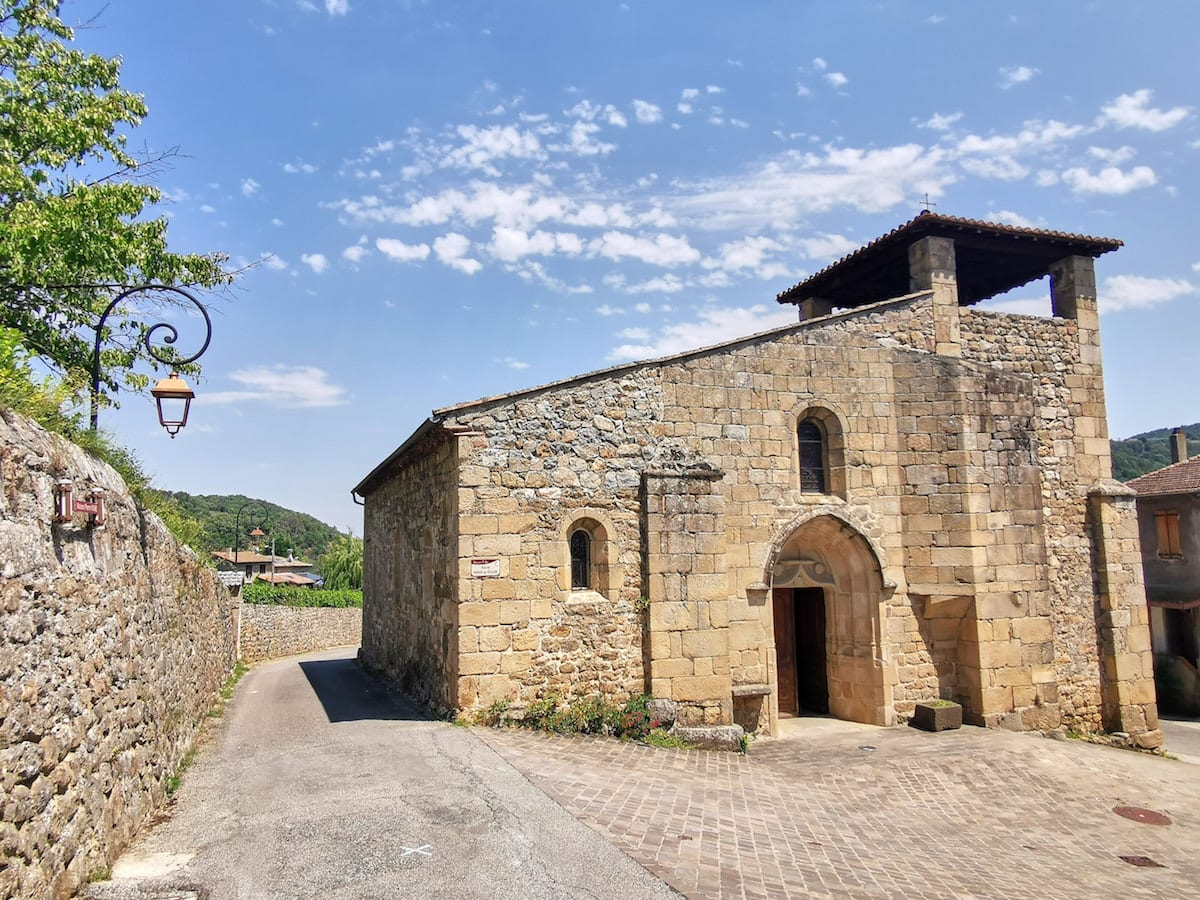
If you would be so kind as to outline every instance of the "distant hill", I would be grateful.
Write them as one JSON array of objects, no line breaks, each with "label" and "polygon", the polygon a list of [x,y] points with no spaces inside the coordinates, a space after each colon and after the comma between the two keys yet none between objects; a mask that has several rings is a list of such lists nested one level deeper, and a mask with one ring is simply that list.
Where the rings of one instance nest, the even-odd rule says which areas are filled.
[{"label": "distant hill", "polygon": [[203,546],[194,548],[202,553],[231,548],[233,544],[237,511],[247,503],[240,520],[240,549],[249,549],[249,532],[258,526],[266,533],[262,550],[269,553],[271,540],[274,536],[276,554],[286,556],[290,549],[297,558],[316,563],[331,541],[341,533],[337,529],[309,515],[282,507],[269,502],[239,495],[193,495],[183,492],[160,492],[176,501],[184,513],[200,523],[204,530]]},{"label": "distant hill", "polygon": [[[1124,482],[1171,464],[1171,455],[1169,438],[1174,426],[1143,433],[1123,440],[1111,440],[1114,478]],[[1188,456],[1200,455],[1200,423],[1182,426],[1187,437]]]}]

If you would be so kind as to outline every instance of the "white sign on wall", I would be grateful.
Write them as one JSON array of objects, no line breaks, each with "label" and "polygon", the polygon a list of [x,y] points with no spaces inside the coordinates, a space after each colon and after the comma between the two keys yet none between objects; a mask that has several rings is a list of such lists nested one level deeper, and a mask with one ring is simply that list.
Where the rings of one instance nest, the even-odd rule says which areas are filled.
[{"label": "white sign on wall", "polygon": [[471,573],[472,577],[498,577],[501,573],[500,559],[471,559]]}]

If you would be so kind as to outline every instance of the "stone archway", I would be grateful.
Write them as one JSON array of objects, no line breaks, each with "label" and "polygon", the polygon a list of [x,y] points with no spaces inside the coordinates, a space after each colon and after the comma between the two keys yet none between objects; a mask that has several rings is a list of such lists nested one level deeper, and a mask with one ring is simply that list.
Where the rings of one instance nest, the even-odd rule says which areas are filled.
[{"label": "stone archway", "polygon": [[[883,658],[881,613],[886,586],[879,557],[868,538],[840,516],[821,512],[792,527],[774,547],[764,579],[772,589],[772,603],[790,603],[795,592],[820,588],[824,595],[825,658],[829,713],[841,719],[886,726],[894,723],[894,710]],[[771,676],[778,704],[780,672],[777,665]],[[777,650],[789,638],[776,634],[774,624],[771,633]]]}]

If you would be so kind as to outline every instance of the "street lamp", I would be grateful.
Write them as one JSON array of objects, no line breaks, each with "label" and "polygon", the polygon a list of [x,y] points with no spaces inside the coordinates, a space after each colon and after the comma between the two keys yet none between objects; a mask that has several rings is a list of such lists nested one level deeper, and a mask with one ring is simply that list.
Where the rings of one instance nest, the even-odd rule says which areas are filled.
[{"label": "street lamp", "polygon": [[[212,336],[211,320],[205,307],[188,291],[174,286],[150,284],[129,288],[117,295],[103,312],[96,326],[91,371],[91,398],[90,427],[93,432],[97,430],[101,375],[100,354],[104,326],[110,314],[122,303],[137,294],[154,292],[179,295],[197,308],[203,317],[206,330],[204,341],[198,352],[187,357],[163,353],[151,343],[151,339],[159,329],[166,329],[167,333],[162,339],[164,344],[173,345],[178,338],[178,330],[172,325],[161,321],[146,330],[142,340],[150,357],[173,368],[195,361],[207,350]],[[188,409],[195,394],[176,371],[172,371],[169,378],[159,380],[150,393],[155,397],[160,422],[172,439],[186,425]]]},{"label": "street lamp", "polygon": [[[252,500],[248,500],[239,507],[235,516],[235,538],[233,550],[234,556],[233,562],[236,566],[238,563],[238,554],[240,543],[240,517],[243,511],[248,507],[256,504],[263,515],[262,522],[267,522],[266,510],[259,501]],[[261,536],[263,533],[257,525],[251,533],[251,536]]]}]

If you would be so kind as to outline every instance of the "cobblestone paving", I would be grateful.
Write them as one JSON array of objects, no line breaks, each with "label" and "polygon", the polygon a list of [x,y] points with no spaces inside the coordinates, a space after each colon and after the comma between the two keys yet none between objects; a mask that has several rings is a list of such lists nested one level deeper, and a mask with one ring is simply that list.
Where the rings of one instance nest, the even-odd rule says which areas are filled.
[{"label": "cobblestone paving", "polygon": [[[698,898],[962,898],[1195,897],[1200,883],[1200,766],[1078,742],[970,728],[934,735],[903,728],[880,729],[818,719],[788,722],[790,736],[753,743],[749,756],[704,751],[657,749],[603,738],[551,736],[515,730],[475,730],[489,745],[557,802],[683,894]],[[1170,826],[1145,824],[1115,815],[1117,806],[1147,808],[1170,817]],[[1133,866],[1121,857],[1147,857],[1162,867]]]}]

